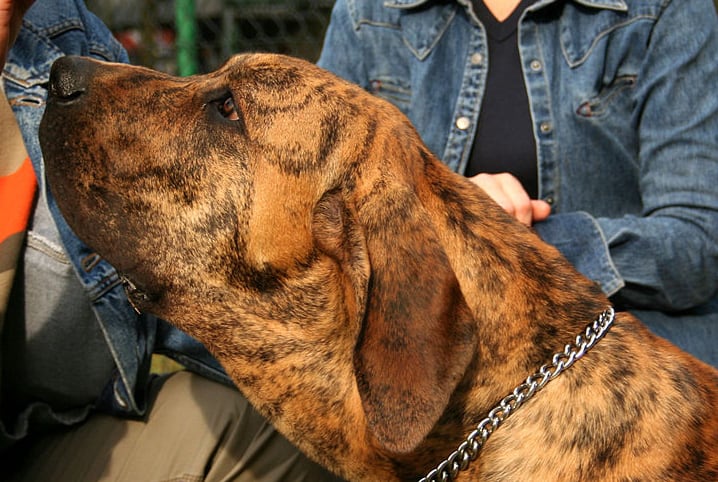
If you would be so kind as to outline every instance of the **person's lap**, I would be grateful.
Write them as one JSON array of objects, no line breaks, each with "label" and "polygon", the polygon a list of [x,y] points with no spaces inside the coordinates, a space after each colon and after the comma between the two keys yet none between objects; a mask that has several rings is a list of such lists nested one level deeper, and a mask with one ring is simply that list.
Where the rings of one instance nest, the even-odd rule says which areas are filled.
[{"label": "person's lap", "polygon": [[128,420],[97,414],[81,425],[72,429],[40,438],[20,457],[20,468],[9,481],[30,481],[51,480],[56,482],[111,481],[119,482],[156,481],[322,481],[340,480],[306,458],[258,414],[237,391],[187,372],[178,372],[155,385],[156,398],[146,421]]}]

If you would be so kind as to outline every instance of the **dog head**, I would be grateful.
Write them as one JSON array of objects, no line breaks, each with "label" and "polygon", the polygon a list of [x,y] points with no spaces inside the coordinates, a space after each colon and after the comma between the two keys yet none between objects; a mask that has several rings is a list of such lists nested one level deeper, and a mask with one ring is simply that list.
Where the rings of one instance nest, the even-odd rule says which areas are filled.
[{"label": "dog head", "polygon": [[[306,382],[312,397],[357,399],[371,439],[388,452],[408,453],[423,440],[445,410],[452,393],[474,356],[475,324],[435,225],[440,198],[454,195],[435,181],[451,174],[427,151],[407,119],[396,108],[304,61],[281,56],[256,54],[235,57],[214,73],[180,79],[143,68],[67,56],[53,65],[48,105],[40,131],[49,184],[71,229],[132,281],[131,300],[138,308],[164,317],[205,343],[251,400],[285,432],[307,438],[309,419],[299,431],[290,404],[299,397],[298,387],[280,381],[292,369],[308,380],[310,371],[320,371],[316,380]],[[460,200],[455,200],[453,222],[463,213]],[[257,389],[262,378],[271,378],[261,390]]]}]

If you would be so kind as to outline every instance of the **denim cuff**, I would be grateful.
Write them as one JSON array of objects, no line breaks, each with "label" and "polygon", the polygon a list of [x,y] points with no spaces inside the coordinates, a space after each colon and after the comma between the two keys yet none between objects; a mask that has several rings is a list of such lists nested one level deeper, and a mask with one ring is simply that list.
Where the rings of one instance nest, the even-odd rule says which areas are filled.
[{"label": "denim cuff", "polygon": [[560,213],[549,216],[546,220],[535,224],[534,229],[541,239],[557,248],[561,253],[580,273],[599,284],[603,292],[608,296],[613,295],[626,284],[618,272],[611,258],[607,241],[596,219],[584,212],[573,212],[571,213]]}]

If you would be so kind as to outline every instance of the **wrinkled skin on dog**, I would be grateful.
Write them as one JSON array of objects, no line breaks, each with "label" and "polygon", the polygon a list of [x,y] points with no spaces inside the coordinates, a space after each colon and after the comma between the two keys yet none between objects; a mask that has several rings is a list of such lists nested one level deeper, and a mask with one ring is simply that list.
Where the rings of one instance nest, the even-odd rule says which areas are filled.
[{"label": "wrinkled skin on dog", "polygon": [[[49,184],[71,228],[130,280],[133,305],[167,319],[205,344],[257,409],[309,456],[349,480],[417,480],[449,455],[501,399],[571,341],[610,304],[597,287],[581,276],[552,248],[507,215],[473,184],[449,171],[427,150],[406,118],[388,104],[302,60],[257,54],[234,57],[214,73],[180,79],[142,68],[67,57],[55,63],[41,136]],[[613,327],[596,347],[511,416],[493,435],[459,480],[505,481],[526,480],[574,481],[672,480],[701,481],[718,479],[718,379],[716,371],[657,338],[627,313],[619,313]]]}]

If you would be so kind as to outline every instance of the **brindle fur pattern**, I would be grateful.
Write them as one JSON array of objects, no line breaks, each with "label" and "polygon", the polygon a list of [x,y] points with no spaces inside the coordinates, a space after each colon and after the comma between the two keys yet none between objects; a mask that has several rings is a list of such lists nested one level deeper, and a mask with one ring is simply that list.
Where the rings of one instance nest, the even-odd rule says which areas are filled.
[{"label": "brindle fur pattern", "polygon": [[[594,284],[582,277],[553,249],[507,215],[473,184],[449,171],[425,147],[406,118],[388,104],[302,60],[257,54],[234,57],[215,73],[179,79],[142,68],[70,59],[56,63],[53,78],[83,86],[81,94],[70,96],[54,87],[40,132],[49,181],[70,226],[139,287],[132,300],[141,309],[164,317],[203,342],[216,355],[243,393],[284,434],[310,456],[348,480],[416,480],[450,454],[495,404],[585,328],[609,303]],[[718,378],[716,371],[651,334],[631,315],[619,312],[615,325],[595,348],[508,419],[492,436],[461,480],[635,481],[718,480]],[[225,119],[216,107],[230,95],[237,105],[239,120]]]}]

